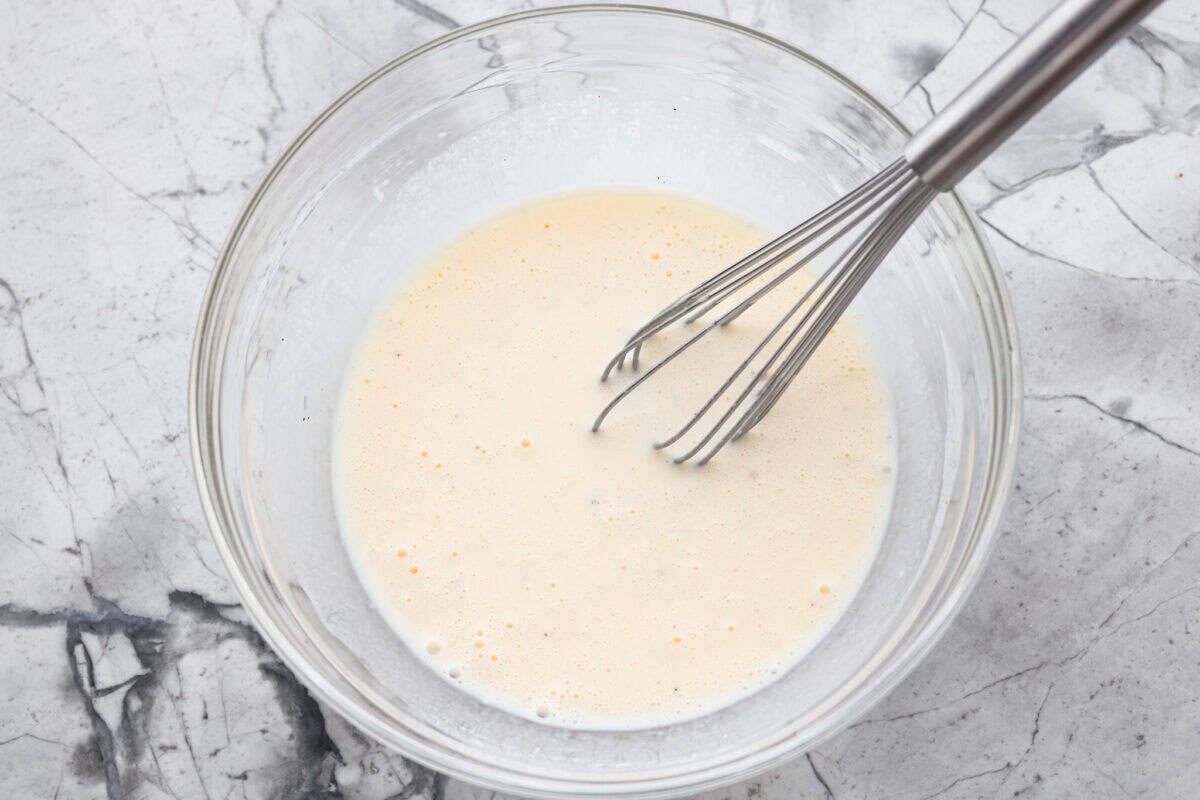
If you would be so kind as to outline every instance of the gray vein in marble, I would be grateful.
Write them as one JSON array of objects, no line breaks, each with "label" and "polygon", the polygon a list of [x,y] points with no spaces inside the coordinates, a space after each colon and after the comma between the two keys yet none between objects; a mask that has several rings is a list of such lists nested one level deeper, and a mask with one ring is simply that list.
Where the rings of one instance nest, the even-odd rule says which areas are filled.
[{"label": "gray vein in marble", "polygon": [[7,89],[0,89],[3,94],[73,144],[79,151],[104,172],[121,188],[169,220],[191,244],[200,242],[208,249],[208,255],[215,256],[217,249],[216,245],[185,220],[180,220],[171,215],[166,209],[153,201],[150,196],[140,193],[112,171],[77,138],[31,104]]},{"label": "gray vein in marble", "polygon": [[[167,683],[181,683],[180,660],[232,640],[245,644],[254,657],[261,684],[270,691],[289,731],[288,746],[294,755],[278,775],[282,797],[339,797],[333,770],[342,756],[327,732],[323,712],[250,625],[225,616],[229,608],[188,592],[171,592],[169,616],[161,620],[129,614],[101,598],[94,598],[99,611],[60,609],[41,611],[8,604],[0,606],[0,627],[61,629],[67,666],[91,726],[91,740],[80,746],[94,750],[93,766],[103,779],[108,800],[138,796],[142,780],[170,786],[161,761],[165,752],[178,752],[178,746],[149,739],[151,717],[165,704],[180,721],[178,740],[197,775],[196,786],[204,797],[211,797],[203,777],[204,765],[232,743],[227,715],[222,717],[226,740],[219,746],[199,753],[179,700]],[[116,637],[128,643],[135,660],[121,673],[101,678],[101,664]],[[425,770],[416,783],[432,786],[437,780]],[[208,722],[210,711],[206,703],[201,710],[201,720]],[[212,709],[212,714],[226,714],[223,696],[220,709]],[[3,741],[1,746],[31,734],[22,734]],[[153,764],[152,775],[142,771],[146,762]],[[246,780],[246,776],[226,775],[231,781]],[[109,714],[101,710],[103,704],[110,705]]]},{"label": "gray vein in marble", "polygon": [[836,800],[836,796],[833,790],[827,781],[818,769],[812,757],[812,753],[806,753],[804,757],[810,768],[814,777],[823,790],[825,797],[829,800]]},{"label": "gray vein in marble", "polygon": [[1135,429],[1151,436],[1171,447],[1194,456],[1200,457],[1200,452],[1168,438],[1142,422],[1122,415],[1120,409],[1123,404],[1113,404],[1107,408],[1081,394],[1041,395],[1035,394],[1026,394],[1026,400],[1049,401],[1055,401],[1069,399],[1079,401],[1088,405],[1105,415],[1129,425]]},{"label": "gray vein in marble", "polygon": [[449,30],[460,27],[460,23],[451,17],[420,0],[394,0],[396,4],[423,18],[443,27]]}]

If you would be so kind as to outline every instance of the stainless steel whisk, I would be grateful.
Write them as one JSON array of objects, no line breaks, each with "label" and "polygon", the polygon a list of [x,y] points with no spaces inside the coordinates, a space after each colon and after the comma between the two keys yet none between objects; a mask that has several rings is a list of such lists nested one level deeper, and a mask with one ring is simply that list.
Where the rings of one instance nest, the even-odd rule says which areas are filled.
[{"label": "stainless steel whisk", "polygon": [[[602,382],[629,360],[637,372],[642,346],[648,339],[679,320],[690,324],[719,310],[706,325],[647,370],[608,403],[592,425],[595,432],[619,402],[714,329],[725,326],[824,252],[834,250],[833,261],[684,426],[654,447],[670,447],[707,419],[702,435],[674,460],[681,464],[707,449],[697,463],[704,464],[728,443],[745,435],[768,414],[883,259],[938,192],[948,190],[1162,0],[1066,0],[1040,21],[909,141],[902,157],[828,207],[702,283],[670,304],[634,333],[603,370]],[[778,340],[765,362],[752,371],[751,366]],[[722,407],[721,400],[732,393],[733,399]]]}]

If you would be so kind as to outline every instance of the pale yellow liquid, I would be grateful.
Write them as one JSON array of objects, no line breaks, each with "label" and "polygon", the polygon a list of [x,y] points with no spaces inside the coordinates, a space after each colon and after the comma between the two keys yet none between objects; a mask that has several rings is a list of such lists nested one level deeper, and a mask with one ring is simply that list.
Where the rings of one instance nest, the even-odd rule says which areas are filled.
[{"label": "pale yellow liquid", "polygon": [[[568,724],[642,724],[676,719],[712,709],[766,683],[810,648],[848,603],[871,562],[890,493],[891,431],[880,383],[861,335],[850,321],[842,321],[766,421],[706,466],[674,465],[649,443],[678,429],[798,294],[791,285],[634,393],[594,435],[592,418],[629,376],[600,385],[599,372],[630,331],[673,298],[766,240],[765,232],[714,208],[651,192],[595,192],[552,198],[511,211],[470,231],[437,255],[397,297],[370,330],[350,371],[339,426],[336,473],[346,542],[376,603],[408,643],[437,670],[488,700],[523,714]],[[650,361],[684,333],[674,330],[647,349]]]}]

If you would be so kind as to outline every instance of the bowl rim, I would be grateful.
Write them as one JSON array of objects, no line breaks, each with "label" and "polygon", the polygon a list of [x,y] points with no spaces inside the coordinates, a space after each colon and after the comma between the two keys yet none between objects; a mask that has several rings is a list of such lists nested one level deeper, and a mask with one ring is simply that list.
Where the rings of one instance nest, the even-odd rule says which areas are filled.
[{"label": "bowl rim", "polygon": [[1015,320],[1001,266],[975,213],[955,190],[944,193],[962,216],[984,260],[979,272],[980,314],[994,318],[986,326],[995,403],[991,414],[991,452],[970,552],[959,566],[959,578],[939,602],[913,642],[896,650],[891,665],[861,686],[839,716],[803,742],[793,732],[754,752],[735,754],[697,770],[675,769],[613,781],[571,779],[492,765],[435,747],[414,731],[398,732],[376,720],[355,698],[326,679],[292,643],[270,604],[250,574],[240,543],[230,532],[229,508],[232,496],[220,465],[219,404],[213,402],[221,383],[208,378],[221,372],[210,367],[222,363],[226,333],[218,326],[221,297],[230,283],[233,255],[255,211],[282,171],[316,131],[362,91],[386,75],[426,53],[487,30],[523,20],[594,12],[671,17],[712,26],[762,42],[818,70],[859,98],[902,134],[911,138],[912,130],[868,90],[816,57],[776,37],[731,21],[694,12],[647,5],[609,2],[566,5],[517,11],[454,29],[408,51],[378,67],[331,102],[282,151],[241,208],[215,262],[202,302],[194,333],[188,383],[188,426],[193,471],[207,527],[245,610],[276,655],[316,697],[372,739],[436,771],[474,784],[533,797],[670,797],[717,788],[764,773],[802,755],[846,729],[906,678],[942,637],[978,581],[993,549],[1015,473],[1017,445],[1021,429],[1023,376]]}]

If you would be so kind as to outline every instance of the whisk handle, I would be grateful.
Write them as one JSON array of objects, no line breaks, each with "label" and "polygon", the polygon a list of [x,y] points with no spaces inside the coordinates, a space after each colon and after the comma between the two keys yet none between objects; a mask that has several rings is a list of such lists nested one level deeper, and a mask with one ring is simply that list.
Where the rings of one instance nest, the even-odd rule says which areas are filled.
[{"label": "whisk handle", "polygon": [[1066,0],[1052,10],[915,135],[905,149],[905,158],[927,186],[946,191],[978,164],[1158,4],[1162,0]]}]

